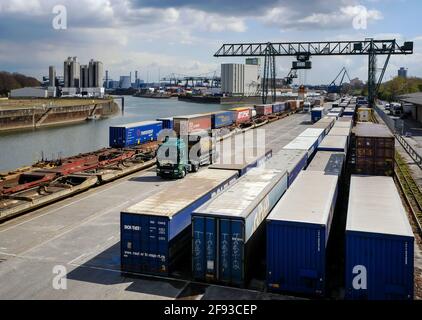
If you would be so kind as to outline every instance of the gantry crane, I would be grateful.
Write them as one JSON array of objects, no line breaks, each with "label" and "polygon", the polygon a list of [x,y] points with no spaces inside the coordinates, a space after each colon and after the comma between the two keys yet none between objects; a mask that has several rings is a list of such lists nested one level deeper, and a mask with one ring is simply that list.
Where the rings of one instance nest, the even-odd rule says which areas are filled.
[{"label": "gantry crane", "polygon": [[[391,40],[377,40],[370,38],[361,41],[337,41],[315,42],[252,43],[230,44],[223,44],[220,48],[214,55],[216,57],[264,57],[264,73],[262,89],[262,102],[267,103],[269,90],[274,102],[276,97],[275,88],[275,56],[296,57],[297,61],[293,62],[292,69],[311,69],[312,65],[310,59],[313,56],[357,55],[364,55],[368,56],[368,99],[370,106],[373,106],[378,91],[385,73],[391,55],[402,55],[413,54],[413,42],[405,42],[400,46],[395,39]],[[377,81],[376,69],[376,57],[380,55],[387,55],[381,74]]]}]

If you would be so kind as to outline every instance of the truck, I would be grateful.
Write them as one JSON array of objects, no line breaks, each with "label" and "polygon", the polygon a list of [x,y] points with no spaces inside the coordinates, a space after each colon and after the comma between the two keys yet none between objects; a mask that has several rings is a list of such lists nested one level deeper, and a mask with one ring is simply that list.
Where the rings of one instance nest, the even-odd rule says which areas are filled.
[{"label": "truck", "polygon": [[156,162],[156,168],[157,176],[164,178],[184,178],[190,172],[197,172],[201,166],[212,164],[214,158],[216,154],[215,148],[215,144],[212,139],[211,134],[211,114],[199,114],[197,115],[185,116],[174,118],[174,134],[166,136],[157,151]]}]

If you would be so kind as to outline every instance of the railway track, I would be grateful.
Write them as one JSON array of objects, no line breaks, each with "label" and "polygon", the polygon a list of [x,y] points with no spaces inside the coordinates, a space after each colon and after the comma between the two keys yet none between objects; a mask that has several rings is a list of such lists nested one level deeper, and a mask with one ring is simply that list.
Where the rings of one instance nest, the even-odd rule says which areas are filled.
[{"label": "railway track", "polygon": [[414,221],[420,235],[422,235],[422,193],[410,174],[409,169],[407,165],[404,161],[400,154],[396,151],[395,160],[395,177],[407,203],[414,219]]}]

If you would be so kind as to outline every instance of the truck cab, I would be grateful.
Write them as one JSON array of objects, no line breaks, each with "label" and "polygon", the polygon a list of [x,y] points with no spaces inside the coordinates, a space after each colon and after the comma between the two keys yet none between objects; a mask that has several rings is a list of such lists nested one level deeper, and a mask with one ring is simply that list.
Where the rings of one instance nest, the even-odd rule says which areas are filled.
[{"label": "truck cab", "polygon": [[197,172],[201,166],[211,164],[215,155],[215,145],[208,134],[204,132],[182,137],[167,137],[157,150],[156,167],[157,176],[164,178],[168,178],[172,179],[177,178],[183,178],[190,172]]}]

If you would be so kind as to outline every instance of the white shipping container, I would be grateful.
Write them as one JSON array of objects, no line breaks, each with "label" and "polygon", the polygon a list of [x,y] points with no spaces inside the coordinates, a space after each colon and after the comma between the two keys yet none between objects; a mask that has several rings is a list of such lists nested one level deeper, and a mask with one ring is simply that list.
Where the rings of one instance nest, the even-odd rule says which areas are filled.
[{"label": "white shipping container", "polygon": [[326,136],[318,147],[318,150],[329,151],[336,151],[343,152],[347,155],[348,143],[348,137],[346,136],[339,136],[330,135]]},{"label": "white shipping container", "polygon": [[299,136],[300,137],[314,137],[318,138],[318,143],[319,145],[322,141],[325,134],[325,130],[321,128],[308,128],[302,132]]},{"label": "white shipping container", "polygon": [[318,145],[318,138],[316,137],[297,137],[284,147],[282,148],[285,150],[303,150],[308,152],[308,158],[311,158],[316,149]]}]

